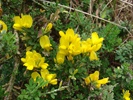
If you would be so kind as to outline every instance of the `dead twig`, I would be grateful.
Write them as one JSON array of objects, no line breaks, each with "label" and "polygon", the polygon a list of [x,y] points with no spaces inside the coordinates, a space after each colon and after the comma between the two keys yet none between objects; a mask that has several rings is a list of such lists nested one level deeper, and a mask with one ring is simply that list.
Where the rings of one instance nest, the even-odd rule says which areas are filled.
[{"label": "dead twig", "polygon": [[[92,14],[79,10],[71,7],[59,4],[57,4],[54,2],[52,2],[44,0],[39,0],[42,1],[45,5],[45,3],[50,4],[54,4],[67,9],[75,11],[82,13],[86,15],[88,15],[92,17],[96,18],[109,23],[117,26],[121,28],[126,30],[130,35],[132,35],[131,32],[126,28],[128,27],[121,26],[121,25],[116,23],[102,18],[98,16],[96,16]],[[44,8],[42,4],[40,4],[34,0],[33,1],[38,4]]]},{"label": "dead twig", "polygon": [[133,6],[133,4],[124,0],[119,0],[122,2],[127,4],[131,6]]}]

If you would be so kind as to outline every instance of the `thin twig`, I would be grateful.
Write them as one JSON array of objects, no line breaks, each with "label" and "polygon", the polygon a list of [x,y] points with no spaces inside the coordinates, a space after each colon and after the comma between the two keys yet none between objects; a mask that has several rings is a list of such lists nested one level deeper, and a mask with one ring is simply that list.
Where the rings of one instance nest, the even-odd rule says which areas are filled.
[{"label": "thin twig", "polygon": [[[114,22],[112,22],[108,20],[102,18],[98,16],[96,16],[92,14],[79,10],[71,7],[59,4],[57,4],[54,2],[52,2],[44,0],[39,0],[42,1],[44,3],[55,4],[59,6],[64,8],[69,9],[82,13],[90,16],[101,20],[109,23],[117,26],[121,28],[126,30],[130,35],[132,35],[130,31],[125,27],[118,24]],[[32,0],[36,3],[38,3],[34,0]],[[39,4],[39,5],[43,6],[40,4]]]},{"label": "thin twig", "polygon": [[113,0],[110,0],[104,7],[101,12],[102,13],[105,9],[112,1]]},{"label": "thin twig", "polygon": [[122,2],[127,4],[131,6],[133,6],[133,4],[123,0],[119,0]]},{"label": "thin twig", "polygon": [[35,0],[32,1],[34,2],[40,6],[45,9],[45,7],[41,4]]},{"label": "thin twig", "polygon": [[55,93],[56,92],[61,91],[69,87],[70,86],[63,86],[59,88],[49,92],[48,92],[43,95]]},{"label": "thin twig", "polygon": [[92,11],[92,0],[90,0],[90,5],[89,10],[90,10],[89,12],[91,15]]}]

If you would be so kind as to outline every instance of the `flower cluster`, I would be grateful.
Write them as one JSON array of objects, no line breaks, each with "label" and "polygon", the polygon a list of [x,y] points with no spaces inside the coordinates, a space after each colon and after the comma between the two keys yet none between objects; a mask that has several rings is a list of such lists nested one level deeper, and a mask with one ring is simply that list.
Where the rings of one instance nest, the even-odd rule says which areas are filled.
[{"label": "flower cluster", "polygon": [[[49,55],[51,49],[55,50],[56,48],[52,49],[52,43],[51,45],[49,36],[50,37],[49,32],[50,34],[53,24],[51,23],[45,24],[44,27],[46,24],[46,26],[43,30],[43,27],[41,29],[41,33],[39,29],[38,37],[34,40],[36,40],[38,39],[40,46],[40,48],[45,49],[43,50],[47,52],[46,53],[44,52],[39,53],[34,50],[32,51],[29,50],[34,49],[30,46],[27,45],[30,44],[32,45],[32,40],[30,42],[30,39],[35,39],[29,36],[31,34],[27,35],[26,30],[24,31],[23,32],[24,28],[31,28],[33,21],[32,17],[29,15],[25,15],[21,14],[20,16],[16,16],[13,18],[14,22],[13,28],[22,32],[22,35],[19,35],[18,39],[19,38],[26,41],[23,42],[26,48],[26,56],[23,58],[21,58],[22,63],[23,61],[23,66],[26,66],[26,69],[32,71],[31,78],[33,78],[34,81],[37,81],[37,77],[41,77],[42,81],[46,82],[46,85],[42,87],[48,86],[48,84],[56,85],[57,83],[57,75],[53,73],[51,73],[48,69],[49,64],[47,63],[46,62],[45,57],[42,56],[41,53],[46,54],[48,53]],[[86,55],[89,56],[90,61],[97,60],[99,59],[96,52],[102,47],[102,43],[104,39],[103,37],[99,37],[97,32],[93,32],[91,35],[91,37],[84,40],[83,41],[80,35],[76,34],[73,29],[67,29],[66,32],[61,31],[59,32],[60,38],[58,47],[55,60],[56,63],[61,64],[67,59],[67,60],[75,62],[74,61],[74,56],[80,55],[80,53],[83,58],[85,54]],[[99,79],[99,75],[100,73],[99,71],[95,71],[95,72],[90,74],[86,77],[85,77],[83,81],[80,80],[79,82],[83,82],[87,87],[89,84],[90,88],[92,86],[98,89],[99,89],[104,85],[110,82],[109,77],[103,78],[104,79]],[[88,70],[89,67],[84,68],[81,72],[78,70],[80,70],[79,66],[77,69],[67,67],[69,68],[61,70],[62,72],[65,70],[66,70],[64,75],[68,75],[67,76],[67,82],[69,78],[70,79],[76,80],[76,78],[74,75],[78,73],[79,75],[76,76],[79,76],[80,74],[81,73],[85,71],[83,70]],[[128,100],[132,99],[130,97],[131,90],[129,93],[129,90],[123,90],[123,95],[122,95],[124,100]],[[0,21],[0,33],[6,32],[7,30],[7,26],[1,19]],[[58,79],[61,80],[59,87],[57,90],[53,91],[56,92],[61,89],[62,84],[63,80],[62,79]],[[50,56],[51,57],[56,53],[54,52],[52,52]],[[34,48],[38,48],[38,44],[37,46],[36,43]],[[82,80],[82,76],[83,74],[81,74],[81,76],[81,77],[77,77]],[[54,71],[58,71],[59,70],[53,69]],[[57,67],[59,66],[55,64],[56,68]],[[51,66],[53,63],[52,61]],[[60,71],[58,74],[61,73]],[[67,83],[63,82],[66,83],[62,85],[64,85]],[[74,85],[75,86],[79,84]],[[77,65],[76,63],[75,66]],[[71,74],[69,75],[66,74]]]},{"label": "flower cluster", "polygon": [[91,38],[89,38],[85,41],[81,41],[81,45],[82,53],[88,53],[89,51],[90,55],[89,59],[90,57],[90,60],[98,60],[98,58],[96,52],[97,51],[101,48],[103,40],[105,39],[103,38],[99,38],[97,33],[95,32],[94,31],[91,35]]},{"label": "flower cluster", "polygon": [[[45,62],[45,58],[41,56],[42,55],[38,53],[34,50],[33,52],[27,50],[26,54],[26,58],[21,58],[21,60],[24,64],[24,66],[26,66],[28,70],[33,70],[33,68],[41,68],[40,73],[40,74],[37,72],[36,71],[31,74],[31,76],[34,80],[35,82],[37,77],[42,77],[45,82],[46,80],[49,84],[56,85],[57,83],[56,74],[50,74],[47,68],[48,64],[46,63]],[[47,35],[43,35],[42,37],[41,35],[39,42],[40,42],[40,46],[48,52],[52,49],[49,38]],[[50,31],[52,27],[52,23],[49,23],[46,27],[45,32],[49,32]]]},{"label": "flower cluster", "polygon": [[72,29],[69,29],[66,31],[66,35],[63,31],[60,31],[59,33],[61,37],[60,39],[59,50],[57,54],[56,59],[57,63],[61,64],[62,63],[63,63],[66,55],[68,58],[68,60],[72,60],[73,59],[72,55],[73,56],[77,55],[81,53],[80,42],[80,38],[77,34],[76,35]]},{"label": "flower cluster", "polygon": [[17,30],[22,31],[22,28],[30,28],[32,26],[33,20],[31,16],[29,15],[25,15],[21,14],[21,18],[20,16],[15,16],[13,19],[15,23],[14,22],[13,28]]},{"label": "flower cluster", "polygon": [[37,53],[34,49],[33,53],[32,51],[27,51],[26,54],[26,58],[21,58],[21,60],[24,64],[24,66],[26,66],[28,70],[33,70],[34,66],[36,68],[40,68],[41,66],[42,69],[46,69],[48,65],[47,63],[43,63],[45,62],[45,58],[40,55],[42,54]]},{"label": "flower cluster", "polygon": [[53,85],[56,85],[57,83],[57,79],[55,79],[56,75],[57,74],[50,74],[48,70],[47,69],[48,65],[49,64],[45,63],[45,58],[41,56],[42,55],[38,53],[34,50],[33,52],[29,51],[26,52],[26,58],[21,58],[21,60],[24,64],[24,66],[26,66],[28,70],[33,70],[33,68],[41,68],[40,72],[41,74],[41,76],[40,75],[38,72],[33,72],[31,75],[31,76],[34,80],[35,82],[36,80],[37,77],[41,77],[44,79],[44,81],[49,81],[47,82]]},{"label": "flower cluster", "polygon": [[130,100],[130,94],[129,90],[124,91],[123,89],[124,96],[123,94],[123,96],[124,100]]},{"label": "flower cluster", "polygon": [[89,76],[84,79],[85,80],[85,84],[88,85],[91,83],[94,83],[95,87],[100,88],[101,86],[102,85],[103,85],[109,82],[108,79],[110,78],[104,78],[99,80],[99,71],[95,71],[94,73],[89,75]]},{"label": "flower cluster", "polygon": [[60,40],[59,49],[56,56],[56,61],[57,63],[62,64],[64,61],[66,56],[68,60],[73,60],[73,56],[78,55],[82,53],[89,53],[90,57],[90,60],[98,60],[98,58],[96,54],[96,50],[97,51],[101,48],[103,40],[104,40],[103,38],[99,38],[97,33],[96,32],[92,33],[91,38],[89,38],[85,41],[81,41],[81,38],[77,35],[79,34],[75,34],[73,30],[74,29],[69,29],[66,31],[66,35],[63,31],[60,31],[59,33],[61,37]]}]

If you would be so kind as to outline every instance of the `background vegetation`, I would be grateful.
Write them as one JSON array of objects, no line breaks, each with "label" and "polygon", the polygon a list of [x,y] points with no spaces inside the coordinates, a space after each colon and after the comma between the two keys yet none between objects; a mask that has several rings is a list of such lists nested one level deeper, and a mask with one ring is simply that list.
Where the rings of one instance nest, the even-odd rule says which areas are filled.
[{"label": "background vegetation", "polygon": [[[7,32],[1,32],[0,35],[0,99],[3,100],[53,100],[53,99],[58,100],[124,100],[123,96],[124,94],[123,90],[129,90],[130,94],[130,99],[133,100],[133,34],[133,4],[132,0],[70,0],[1,0],[0,15],[1,20],[6,23],[8,28]],[[89,57],[82,54],[80,55],[74,56],[73,61],[65,60],[63,64],[58,64],[55,60],[58,48],[60,42],[60,38],[59,31],[64,31],[65,33],[68,28],[72,28],[81,38],[83,41],[90,37],[93,32],[97,32],[100,38],[103,37],[104,39],[101,49],[97,51],[97,53],[99,60],[90,61]],[[34,71],[38,71],[37,69],[31,70],[27,70],[20,58],[25,58],[26,51],[27,47],[30,47],[30,51],[36,50],[39,53],[45,58],[45,62],[49,63],[48,69],[50,72],[56,74],[57,84],[55,85],[50,84],[46,86],[49,83],[41,78],[37,78],[35,82],[31,77],[31,73]],[[31,28],[24,29],[24,31],[16,31],[13,27],[14,23],[13,16],[19,16],[22,14],[27,15],[31,15],[33,19],[33,23]],[[99,79],[109,77],[109,83],[102,85],[100,89],[95,88],[92,84],[86,86],[84,79],[85,78],[96,71],[97,69],[100,72]],[[49,35],[51,44],[53,49],[49,52],[44,51],[41,47],[39,43],[39,39],[42,34]],[[52,23],[53,26],[51,30],[45,33],[44,31],[48,23]]]}]

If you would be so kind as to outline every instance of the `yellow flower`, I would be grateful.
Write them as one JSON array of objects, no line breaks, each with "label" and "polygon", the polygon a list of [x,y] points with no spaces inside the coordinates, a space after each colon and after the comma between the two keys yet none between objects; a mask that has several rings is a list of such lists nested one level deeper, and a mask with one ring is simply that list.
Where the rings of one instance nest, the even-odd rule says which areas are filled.
[{"label": "yellow flower", "polygon": [[91,44],[89,44],[85,41],[81,41],[81,52],[83,53],[87,53],[88,51],[88,47],[91,47]]},{"label": "yellow flower", "polygon": [[81,47],[80,38],[77,37],[75,40],[76,41],[71,42],[71,43],[68,48],[68,50],[69,54],[75,56],[75,55],[79,55],[81,52]]},{"label": "yellow flower", "polygon": [[40,37],[40,44],[42,48],[49,52],[52,48],[51,46],[52,46],[50,43],[49,37],[47,35],[43,35],[45,36]]},{"label": "yellow flower", "polygon": [[72,55],[68,55],[67,58],[69,61],[73,61],[73,56]]},{"label": "yellow flower", "polygon": [[55,85],[57,84],[57,79],[54,78],[56,78],[56,74],[49,74],[49,71],[46,69],[41,69],[41,75],[43,79],[48,81],[50,84]]},{"label": "yellow flower", "polygon": [[123,94],[124,92],[123,96],[124,100],[130,100],[130,94],[129,90],[124,91],[123,89]]},{"label": "yellow flower", "polygon": [[57,58],[57,62],[61,63],[60,64],[64,62],[64,60],[65,56],[68,60],[73,60],[73,56],[79,55],[81,52],[81,44],[80,37],[76,34],[75,34],[73,29],[67,29],[66,33],[65,33],[62,31],[59,32],[60,37],[61,35],[59,46],[59,50],[56,57]]},{"label": "yellow flower", "polygon": [[85,84],[88,85],[91,83],[95,83],[95,87],[100,88],[101,86],[102,85],[103,85],[109,82],[108,79],[110,78],[104,78],[99,80],[99,71],[95,71],[94,73],[89,75],[89,76],[84,79],[85,80]]},{"label": "yellow flower", "polygon": [[0,21],[0,33],[3,31],[7,31],[7,26],[1,19]]},{"label": "yellow flower", "polygon": [[56,56],[55,62],[59,64],[60,64],[64,63],[65,57],[66,56],[58,52]]},{"label": "yellow flower", "polygon": [[60,31],[59,33],[61,37],[60,40],[59,49],[67,50],[65,49],[67,49],[69,45],[69,40],[67,36],[66,38],[66,34],[65,36],[64,32]]},{"label": "yellow flower", "polygon": [[89,38],[85,41],[81,41],[81,52],[84,53],[89,53],[89,55],[90,61],[94,60],[98,60],[98,58],[96,52],[97,51],[101,48],[103,40],[105,39],[103,38],[99,38],[98,34],[95,32],[94,31],[91,35],[91,38]]},{"label": "yellow flower", "polygon": [[[90,57],[89,57],[91,61],[94,60],[98,60],[98,58],[96,52],[97,51],[101,48],[103,40],[105,39],[103,38],[99,38],[98,34],[95,32],[94,32],[91,34],[91,38],[89,38],[85,41],[87,42],[86,45],[87,50],[86,51],[90,52]],[[88,43],[88,47],[87,45]],[[84,48],[85,48],[85,47],[84,46]]]},{"label": "yellow flower", "polygon": [[98,58],[96,52],[92,51],[91,53],[90,51],[90,58],[89,56],[91,62],[93,60],[98,60]]},{"label": "yellow flower", "polygon": [[40,75],[38,72],[33,72],[31,75],[31,76],[34,80],[35,82],[36,80],[36,78],[41,76]]},{"label": "yellow flower", "polygon": [[24,64],[25,67],[26,65],[28,70],[33,70],[33,69],[35,66],[35,62],[33,57],[33,53],[29,51],[27,51],[26,54],[26,58],[21,58],[21,60]]},{"label": "yellow flower", "polygon": [[[31,76],[34,80],[35,82],[37,77],[41,77],[45,80],[43,81],[48,81],[49,84],[56,85],[57,83],[56,74],[50,74],[48,70],[46,69],[41,69],[40,74],[41,72],[41,76],[38,72],[33,72],[31,75]],[[47,83],[47,85],[48,85],[48,84]]]},{"label": "yellow flower", "polygon": [[95,71],[94,73],[89,75],[92,82],[93,81],[97,81],[99,78],[99,71]]},{"label": "yellow flower", "polygon": [[92,45],[98,44],[102,42],[103,42],[104,38],[99,38],[97,32],[93,32],[91,35],[92,44],[94,44]]},{"label": "yellow flower", "polygon": [[66,37],[70,40],[68,41],[71,42],[75,41],[78,37],[78,35],[74,33],[74,30],[72,29],[67,29],[66,33]]},{"label": "yellow flower", "polygon": [[13,28],[17,30],[20,30],[21,32],[22,28],[30,28],[32,26],[33,20],[31,16],[29,15],[25,15],[21,14],[21,18],[20,16],[15,16],[13,19],[15,23],[14,22]]},{"label": "yellow flower", "polygon": [[45,29],[45,32],[49,32],[52,28],[53,24],[52,23],[48,23],[48,24]]},{"label": "yellow flower", "polygon": [[45,62],[45,58],[41,56],[42,55],[38,53],[34,50],[33,52],[29,51],[26,52],[26,58],[21,58],[21,60],[24,64],[24,66],[26,66],[28,70],[33,70],[34,66],[36,68],[40,68],[40,67],[44,69],[46,69],[48,65],[47,63],[43,63]]},{"label": "yellow flower", "polygon": [[95,71],[94,73],[89,75],[89,76],[84,79],[86,84],[87,85],[94,81],[97,81],[99,78],[99,71]]},{"label": "yellow flower", "polygon": [[103,85],[109,82],[108,79],[110,78],[105,78],[101,79],[97,81],[96,82],[96,87],[98,88],[102,87],[100,86]]}]

